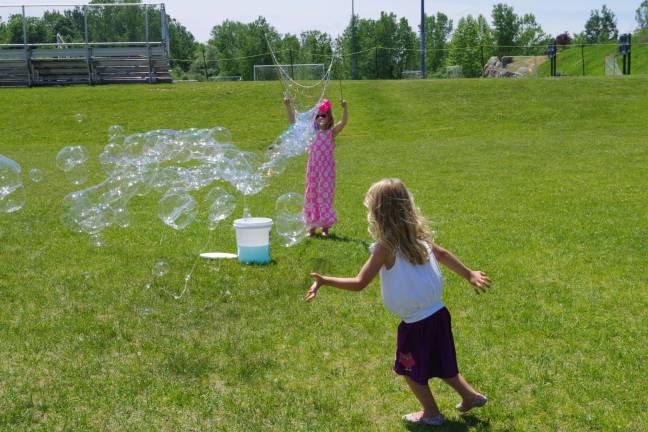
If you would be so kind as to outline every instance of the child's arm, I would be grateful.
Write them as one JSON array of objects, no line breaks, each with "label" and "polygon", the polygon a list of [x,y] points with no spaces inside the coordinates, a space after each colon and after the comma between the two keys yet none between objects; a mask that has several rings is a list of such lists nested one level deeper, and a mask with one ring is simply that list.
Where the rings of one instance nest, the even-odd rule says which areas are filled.
[{"label": "child's arm", "polygon": [[307,302],[314,299],[320,287],[326,285],[349,291],[360,291],[366,287],[375,277],[379,271],[381,267],[385,264],[388,253],[386,249],[378,244],[373,253],[364,265],[356,277],[352,278],[343,278],[324,276],[314,273],[310,273],[314,281],[304,298]]},{"label": "child's arm", "polygon": [[292,102],[288,96],[284,97],[284,103],[286,107],[288,118],[290,124],[294,124],[295,122],[295,113],[292,104]]},{"label": "child's arm", "polygon": [[449,251],[435,244],[434,244],[432,248],[433,253],[437,261],[464,278],[470,283],[478,294],[486,291],[486,287],[491,285],[491,280],[483,271],[474,271],[465,266],[460,260]]},{"label": "child's arm", "polygon": [[341,105],[343,109],[343,114],[341,119],[334,127],[333,133],[335,137],[336,136],[341,132],[346,125],[348,120],[348,108],[346,100],[342,100]]}]

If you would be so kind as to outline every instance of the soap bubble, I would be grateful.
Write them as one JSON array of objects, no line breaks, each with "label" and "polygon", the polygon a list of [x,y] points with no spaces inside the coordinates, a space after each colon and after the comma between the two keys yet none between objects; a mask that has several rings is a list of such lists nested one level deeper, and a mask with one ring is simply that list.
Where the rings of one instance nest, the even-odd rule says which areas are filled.
[{"label": "soap bubble", "polygon": [[115,170],[116,166],[124,162],[123,157],[124,152],[123,148],[120,144],[114,143],[108,143],[104,148],[102,152],[99,156],[99,160],[101,165],[103,169],[107,174],[111,174]]},{"label": "soap bubble", "polygon": [[122,126],[118,125],[111,125],[108,130],[109,141],[112,141],[116,139],[121,139],[125,136],[124,129]]},{"label": "soap bubble", "polygon": [[114,219],[114,213],[111,207],[103,203],[94,203],[90,198],[90,189],[73,192],[65,196],[62,203],[63,211],[63,215],[60,220],[64,225],[76,232],[84,232],[92,235],[98,233],[107,227],[110,226]]},{"label": "soap bubble", "polygon": [[223,144],[230,144],[232,141],[232,135],[229,129],[221,126],[217,126],[209,130],[212,139],[218,143]]},{"label": "soap bubble", "polygon": [[106,242],[104,237],[103,236],[100,232],[92,234],[91,233],[90,240],[91,245],[98,248],[106,246]]},{"label": "soap bubble", "polygon": [[209,206],[208,215],[208,228],[211,230],[215,229],[219,222],[230,216],[236,207],[236,199],[230,194],[220,187],[216,186],[210,190],[206,197],[206,200]]},{"label": "soap bubble", "polygon": [[177,230],[182,230],[192,223],[196,218],[198,207],[196,200],[183,189],[175,188],[168,191],[161,199],[158,206],[158,216],[165,224]]},{"label": "soap bubble", "polygon": [[66,146],[59,151],[56,158],[57,167],[61,170],[66,172],[71,170],[77,165],[83,164],[87,161],[88,157],[88,153],[85,147],[81,146]]},{"label": "soap bubble", "polygon": [[305,236],[307,229],[303,212],[304,198],[301,194],[295,193],[286,193],[278,198],[275,205],[276,213],[275,229],[283,241],[284,246],[292,246],[300,242]]},{"label": "soap bubble", "polygon": [[74,118],[78,123],[82,123],[85,119],[85,115],[82,113],[78,113],[74,115]]},{"label": "soap bubble", "polygon": [[113,209],[113,223],[118,226],[122,228],[128,228],[131,224],[130,214],[128,212],[126,208],[122,207],[118,207]]},{"label": "soap bubble", "polygon": [[29,178],[30,178],[32,182],[37,183],[41,182],[43,178],[43,171],[37,168],[34,168],[29,171]]},{"label": "soap bubble", "polygon": [[20,175],[21,168],[15,161],[0,155],[0,212],[11,213],[19,210],[24,206],[26,199],[26,195]]},{"label": "soap bubble", "polygon": [[153,267],[152,272],[155,277],[162,277],[166,275],[169,271],[169,265],[167,261],[163,260],[160,260],[155,263]]},{"label": "soap bubble", "polygon": [[87,166],[83,163],[81,163],[73,166],[68,170],[65,171],[65,176],[67,181],[73,184],[78,185],[82,184],[86,182],[89,174]]}]

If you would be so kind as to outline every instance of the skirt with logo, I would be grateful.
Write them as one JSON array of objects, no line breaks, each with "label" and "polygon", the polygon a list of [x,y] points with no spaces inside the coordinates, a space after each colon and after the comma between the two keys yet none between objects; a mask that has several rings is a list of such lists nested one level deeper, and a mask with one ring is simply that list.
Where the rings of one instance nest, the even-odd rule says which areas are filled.
[{"label": "skirt with logo", "polygon": [[444,378],[452,378],[458,375],[458,369],[455,349],[451,327],[451,319],[449,311],[444,307],[432,315],[422,320],[412,323],[401,322],[398,328],[397,337],[397,347],[394,366],[394,371],[400,375],[408,376],[417,383],[424,385],[433,377]]}]

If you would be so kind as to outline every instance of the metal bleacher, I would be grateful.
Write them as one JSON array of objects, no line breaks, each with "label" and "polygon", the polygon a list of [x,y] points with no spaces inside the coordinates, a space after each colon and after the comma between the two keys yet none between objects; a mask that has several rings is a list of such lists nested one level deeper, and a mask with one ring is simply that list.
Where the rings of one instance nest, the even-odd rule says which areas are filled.
[{"label": "metal bleacher", "polygon": [[[75,43],[52,43],[30,44],[26,42],[22,44],[0,44],[0,87],[63,85],[68,84],[151,83],[172,83],[170,71],[168,29],[163,4],[160,5],[163,15],[161,42],[148,41],[148,19],[146,23],[146,42],[88,42],[86,29],[86,41]],[[113,6],[108,3],[100,6]]]}]

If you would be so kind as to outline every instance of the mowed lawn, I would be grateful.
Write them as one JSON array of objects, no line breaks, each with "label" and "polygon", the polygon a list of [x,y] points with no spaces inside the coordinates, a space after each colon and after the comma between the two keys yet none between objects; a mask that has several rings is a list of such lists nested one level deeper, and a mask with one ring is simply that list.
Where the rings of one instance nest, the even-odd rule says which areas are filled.
[{"label": "mowed lawn", "polygon": [[[337,208],[339,219],[332,240],[311,239],[284,249],[273,233],[271,265],[243,266],[234,261],[198,261],[188,292],[179,301],[172,298],[207,239],[205,209],[188,229],[176,233],[157,219],[157,194],[131,200],[132,226],[105,230],[107,246],[95,249],[85,236],[68,231],[59,221],[61,199],[75,189],[54,164],[57,152],[65,145],[86,145],[92,157],[90,186],[103,178],[97,158],[107,140],[107,127],[120,123],[129,134],[161,128],[228,126],[238,147],[261,153],[286,126],[280,83],[228,83],[13,89],[0,89],[0,153],[21,164],[28,200],[22,211],[0,216],[0,430],[311,431],[407,431],[399,417],[420,407],[392,368],[398,319],[383,309],[377,280],[359,294],[324,288],[312,305],[302,301],[311,271],[353,276],[368,257],[369,238],[362,198],[371,183],[385,177],[400,177],[408,185],[437,234],[437,242],[453,251],[469,266],[487,272],[495,282],[489,293],[479,296],[462,280],[445,270],[445,302],[452,314],[460,371],[491,400],[486,407],[462,418],[452,411],[458,396],[437,380],[432,385],[450,431],[648,431],[648,142],[648,78],[632,77],[628,79],[580,78],[521,80],[380,81],[342,82],[342,92],[349,102],[350,122],[337,143]],[[292,160],[288,170],[248,203],[253,215],[274,217],[274,202],[282,193],[303,191],[304,156]],[[209,250],[235,251],[231,217],[213,232]],[[171,273],[154,282],[150,270],[160,258],[170,261]],[[339,118],[339,82],[331,82],[329,93]],[[27,174],[32,167],[43,170],[43,182],[31,182]]]}]

